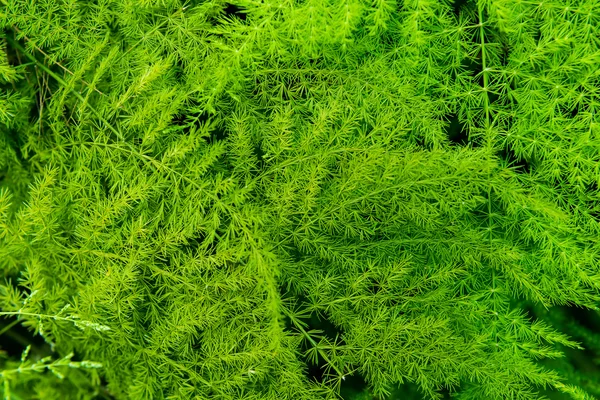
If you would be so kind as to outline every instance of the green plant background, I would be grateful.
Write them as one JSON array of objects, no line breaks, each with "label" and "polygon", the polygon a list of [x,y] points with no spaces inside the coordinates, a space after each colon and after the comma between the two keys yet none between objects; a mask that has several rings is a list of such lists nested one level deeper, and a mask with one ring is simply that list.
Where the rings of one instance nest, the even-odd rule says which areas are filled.
[{"label": "green plant background", "polygon": [[596,0],[241,0],[93,0],[2,0],[0,82],[0,268],[4,277],[0,290],[3,397],[18,399],[447,399],[592,399],[600,396],[600,235],[599,183],[600,6]]}]

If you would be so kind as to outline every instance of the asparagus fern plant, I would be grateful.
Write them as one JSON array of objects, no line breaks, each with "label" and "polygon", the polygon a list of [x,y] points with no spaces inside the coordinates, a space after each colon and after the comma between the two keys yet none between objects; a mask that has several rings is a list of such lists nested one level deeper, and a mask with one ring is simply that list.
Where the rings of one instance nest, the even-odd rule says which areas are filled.
[{"label": "asparagus fern plant", "polygon": [[414,399],[592,399],[600,395],[600,210],[598,183],[600,179],[600,8],[594,0],[163,0],[2,0],[0,82],[0,267],[4,278],[0,286],[1,328],[0,390],[5,399],[217,399],[221,400]]}]

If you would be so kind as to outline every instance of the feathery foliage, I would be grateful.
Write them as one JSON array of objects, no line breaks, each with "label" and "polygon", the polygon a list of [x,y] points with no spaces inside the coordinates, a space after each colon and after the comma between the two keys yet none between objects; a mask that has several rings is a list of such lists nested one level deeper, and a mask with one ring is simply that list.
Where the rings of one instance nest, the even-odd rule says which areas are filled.
[{"label": "feathery foliage", "polygon": [[592,399],[600,394],[600,191],[600,68],[600,8],[596,0],[109,0],[2,0],[0,82],[0,243],[2,343],[13,344],[0,360],[4,399],[245,399],[249,400],[386,399]]}]

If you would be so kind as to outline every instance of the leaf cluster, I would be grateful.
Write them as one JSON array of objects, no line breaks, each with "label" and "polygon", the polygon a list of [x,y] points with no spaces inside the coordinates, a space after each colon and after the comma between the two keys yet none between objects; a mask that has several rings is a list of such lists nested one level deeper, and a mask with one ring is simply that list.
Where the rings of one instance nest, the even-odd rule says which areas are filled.
[{"label": "leaf cluster", "polygon": [[[0,268],[7,281],[0,288],[1,312],[41,336],[59,360],[6,360],[1,377],[6,383],[4,396],[59,398],[32,387],[46,387],[71,398],[112,397],[116,399],[279,399],[392,398],[525,399],[554,398],[590,399],[600,395],[600,348],[598,310],[600,296],[598,195],[600,135],[598,115],[600,10],[594,0],[469,0],[462,2],[423,0],[185,0],[139,1],[7,0],[0,12],[3,58],[0,62]],[[575,317],[579,308],[587,311],[585,324]],[[56,384],[65,369],[70,371],[65,384]]]}]

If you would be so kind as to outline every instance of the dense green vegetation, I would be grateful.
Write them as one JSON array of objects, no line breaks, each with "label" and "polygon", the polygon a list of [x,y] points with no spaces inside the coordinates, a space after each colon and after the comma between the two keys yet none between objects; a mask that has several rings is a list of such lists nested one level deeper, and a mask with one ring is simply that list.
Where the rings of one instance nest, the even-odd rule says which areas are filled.
[{"label": "dense green vegetation", "polygon": [[109,0],[2,0],[0,4],[0,268],[4,278],[0,283],[0,389],[5,399],[217,399],[221,400],[414,399],[592,399],[600,395],[600,116],[600,5],[597,0]]}]

